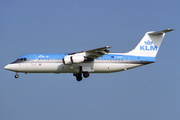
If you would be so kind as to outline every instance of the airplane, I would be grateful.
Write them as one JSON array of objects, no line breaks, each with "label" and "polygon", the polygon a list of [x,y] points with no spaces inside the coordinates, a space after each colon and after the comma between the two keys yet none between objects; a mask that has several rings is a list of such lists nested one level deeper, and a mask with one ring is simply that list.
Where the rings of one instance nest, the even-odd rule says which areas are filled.
[{"label": "airplane", "polygon": [[85,78],[89,77],[89,73],[107,73],[123,71],[133,68],[152,63],[156,62],[155,61],[156,56],[159,49],[162,41],[164,37],[165,33],[166,33],[171,31],[175,29],[165,29],[165,30],[154,32],[156,31],[153,31],[147,32],[138,44],[134,49],[126,53],[108,53],[111,51],[108,49],[112,47],[108,46],[107,46],[95,49],[84,51],[71,53],[53,54],[31,54],[23,55],[13,62],[5,66],[4,69],[16,72],[15,78],[19,77],[18,73],[26,73],[24,74],[31,73],[71,73],[75,76],[77,81],[81,81],[84,77]]}]

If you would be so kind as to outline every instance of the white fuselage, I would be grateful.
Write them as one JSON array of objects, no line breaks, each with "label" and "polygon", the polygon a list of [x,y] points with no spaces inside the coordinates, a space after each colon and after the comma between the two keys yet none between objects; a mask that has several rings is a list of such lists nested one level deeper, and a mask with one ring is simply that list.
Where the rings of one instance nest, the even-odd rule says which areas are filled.
[{"label": "white fuselage", "polygon": [[87,71],[91,73],[105,73],[116,72],[125,70],[129,69],[143,65],[143,64],[136,63],[136,64],[126,60],[119,60],[121,59],[115,60],[100,60],[96,59],[96,60],[90,62],[86,62],[74,64],[66,65],[63,64],[62,60],[28,60],[23,62],[17,63],[8,64],[6,67],[8,69],[12,71],[18,72],[29,73],[78,73],[79,71],[79,66],[81,66],[86,69],[89,69],[83,71]]}]

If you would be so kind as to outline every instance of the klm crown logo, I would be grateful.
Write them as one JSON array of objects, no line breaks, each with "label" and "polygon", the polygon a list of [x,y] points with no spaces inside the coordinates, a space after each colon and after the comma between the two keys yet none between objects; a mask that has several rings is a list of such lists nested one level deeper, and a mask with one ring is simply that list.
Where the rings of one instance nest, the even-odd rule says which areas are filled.
[{"label": "klm crown logo", "polygon": [[144,45],[140,45],[140,50],[143,51],[157,51],[157,46],[154,46],[152,41],[148,40],[143,42],[146,44]]},{"label": "klm crown logo", "polygon": [[144,45],[152,45],[153,42],[152,42],[148,40],[148,41],[143,42],[146,44]]}]

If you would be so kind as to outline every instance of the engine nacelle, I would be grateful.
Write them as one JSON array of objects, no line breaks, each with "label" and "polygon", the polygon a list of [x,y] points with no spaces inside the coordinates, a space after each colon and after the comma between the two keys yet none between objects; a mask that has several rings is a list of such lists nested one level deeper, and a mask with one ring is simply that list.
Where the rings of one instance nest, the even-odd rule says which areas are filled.
[{"label": "engine nacelle", "polygon": [[85,59],[84,56],[71,56],[71,62],[73,63],[77,63],[84,62]]},{"label": "engine nacelle", "polygon": [[66,65],[74,63],[79,63],[84,62],[85,58],[84,56],[79,56],[81,55],[77,56],[79,55],[74,55],[70,56],[65,56],[63,59],[63,63]]},{"label": "engine nacelle", "polygon": [[62,60],[65,65],[70,64],[72,64],[71,59],[70,57],[72,56],[65,56]]}]

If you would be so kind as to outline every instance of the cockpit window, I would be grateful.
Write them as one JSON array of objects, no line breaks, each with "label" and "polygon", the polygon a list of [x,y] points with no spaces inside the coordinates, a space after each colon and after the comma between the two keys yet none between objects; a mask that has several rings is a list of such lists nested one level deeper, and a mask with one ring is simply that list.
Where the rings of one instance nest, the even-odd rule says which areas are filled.
[{"label": "cockpit window", "polygon": [[14,62],[25,61],[28,59],[24,58],[19,58]]},{"label": "cockpit window", "polygon": [[20,61],[20,59],[15,60],[18,61]]},{"label": "cockpit window", "polygon": [[25,61],[28,59],[26,58],[19,58],[17,59],[13,62],[11,63],[16,63],[20,62]]},{"label": "cockpit window", "polygon": [[21,59],[17,59],[13,62],[19,62],[20,60]]}]

